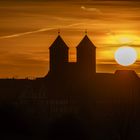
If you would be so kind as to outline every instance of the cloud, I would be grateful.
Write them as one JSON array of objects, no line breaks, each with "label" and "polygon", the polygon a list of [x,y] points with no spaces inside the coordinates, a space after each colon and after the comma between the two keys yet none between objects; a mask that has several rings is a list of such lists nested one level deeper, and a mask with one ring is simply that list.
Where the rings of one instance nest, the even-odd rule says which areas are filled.
[{"label": "cloud", "polygon": [[[5,36],[1,36],[0,39],[6,39],[20,37],[26,35],[34,34],[37,33],[44,32],[52,30],[58,29],[58,27],[54,27],[50,28],[44,28],[32,31],[25,32],[16,34],[13,34]],[[84,24],[82,23],[74,23],[76,24],[72,24],[61,27],[64,29],[64,28],[68,28],[79,25]]]},{"label": "cloud", "polygon": [[91,12],[95,12],[99,14],[102,14],[101,10],[97,8],[88,8],[84,6],[81,6],[81,9],[85,11]]},{"label": "cloud", "polygon": [[31,34],[43,32],[55,29],[56,28],[42,28],[44,29],[40,29],[38,30],[32,31],[21,33],[9,35],[5,36],[1,36],[0,39],[5,39],[18,37]]}]

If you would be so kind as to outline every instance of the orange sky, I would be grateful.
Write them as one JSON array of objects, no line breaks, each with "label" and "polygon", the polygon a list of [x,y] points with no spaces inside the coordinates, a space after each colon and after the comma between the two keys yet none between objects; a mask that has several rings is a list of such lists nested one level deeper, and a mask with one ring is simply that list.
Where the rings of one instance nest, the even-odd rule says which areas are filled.
[{"label": "orange sky", "polygon": [[114,56],[115,51],[118,47],[126,45],[134,47],[137,51],[138,55],[138,60],[135,64],[130,67],[124,69],[133,69],[138,73],[140,73],[140,37],[140,33],[139,29],[140,23],[140,2],[136,0],[115,1],[110,1],[100,0],[96,1],[92,0],[70,0],[66,1],[62,0],[14,0],[6,0],[4,1],[0,1],[0,69],[0,78],[7,78],[14,77],[18,78],[29,77],[38,77],[46,75],[48,71],[49,67],[49,54],[48,49],[56,37],[58,29],[61,29],[61,34],[64,39],[70,48],[70,61],[75,61],[75,48],[83,37],[86,28],[89,36],[97,48],[97,72],[113,72],[117,69],[123,69],[125,68],[115,63]]}]

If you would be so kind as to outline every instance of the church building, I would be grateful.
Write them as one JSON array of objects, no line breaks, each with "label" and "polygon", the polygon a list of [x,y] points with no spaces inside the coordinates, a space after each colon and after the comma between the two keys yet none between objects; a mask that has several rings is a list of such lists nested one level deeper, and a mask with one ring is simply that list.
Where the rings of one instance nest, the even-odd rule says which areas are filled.
[{"label": "church building", "polygon": [[60,35],[58,35],[58,36],[54,42],[50,47],[49,49],[50,51],[50,69],[49,73],[53,74],[53,75],[58,73],[58,74],[62,73],[66,73],[70,71],[73,73],[75,72],[81,75],[81,76],[83,75],[90,76],[94,76],[96,73],[96,48],[94,44],[91,41],[87,35],[85,35],[81,42],[79,44],[76,48],[76,52],[77,62],[70,62],[68,61],[69,53],[69,48],[64,41]]}]

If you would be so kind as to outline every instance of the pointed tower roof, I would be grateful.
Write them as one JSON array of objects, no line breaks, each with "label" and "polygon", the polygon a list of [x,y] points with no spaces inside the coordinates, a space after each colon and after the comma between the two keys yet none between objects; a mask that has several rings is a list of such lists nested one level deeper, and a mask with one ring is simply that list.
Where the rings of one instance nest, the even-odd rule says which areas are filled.
[{"label": "pointed tower roof", "polygon": [[68,50],[68,47],[60,35],[58,35],[58,36],[50,47],[50,49],[57,48],[67,48]]},{"label": "pointed tower roof", "polygon": [[78,48],[85,47],[89,47],[96,48],[96,47],[92,42],[86,34],[84,37],[77,47]]}]

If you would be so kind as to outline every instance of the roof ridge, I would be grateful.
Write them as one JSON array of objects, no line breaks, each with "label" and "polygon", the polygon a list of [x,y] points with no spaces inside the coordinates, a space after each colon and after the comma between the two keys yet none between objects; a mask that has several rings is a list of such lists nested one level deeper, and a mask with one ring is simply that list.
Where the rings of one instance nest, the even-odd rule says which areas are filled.
[{"label": "roof ridge", "polygon": [[50,48],[63,47],[68,48],[67,44],[65,42],[61,36],[60,33],[55,40],[50,47]]},{"label": "roof ridge", "polygon": [[96,49],[96,47],[90,39],[87,34],[86,34],[79,44],[78,44],[77,48],[80,47],[84,46],[91,47],[95,47]]}]

